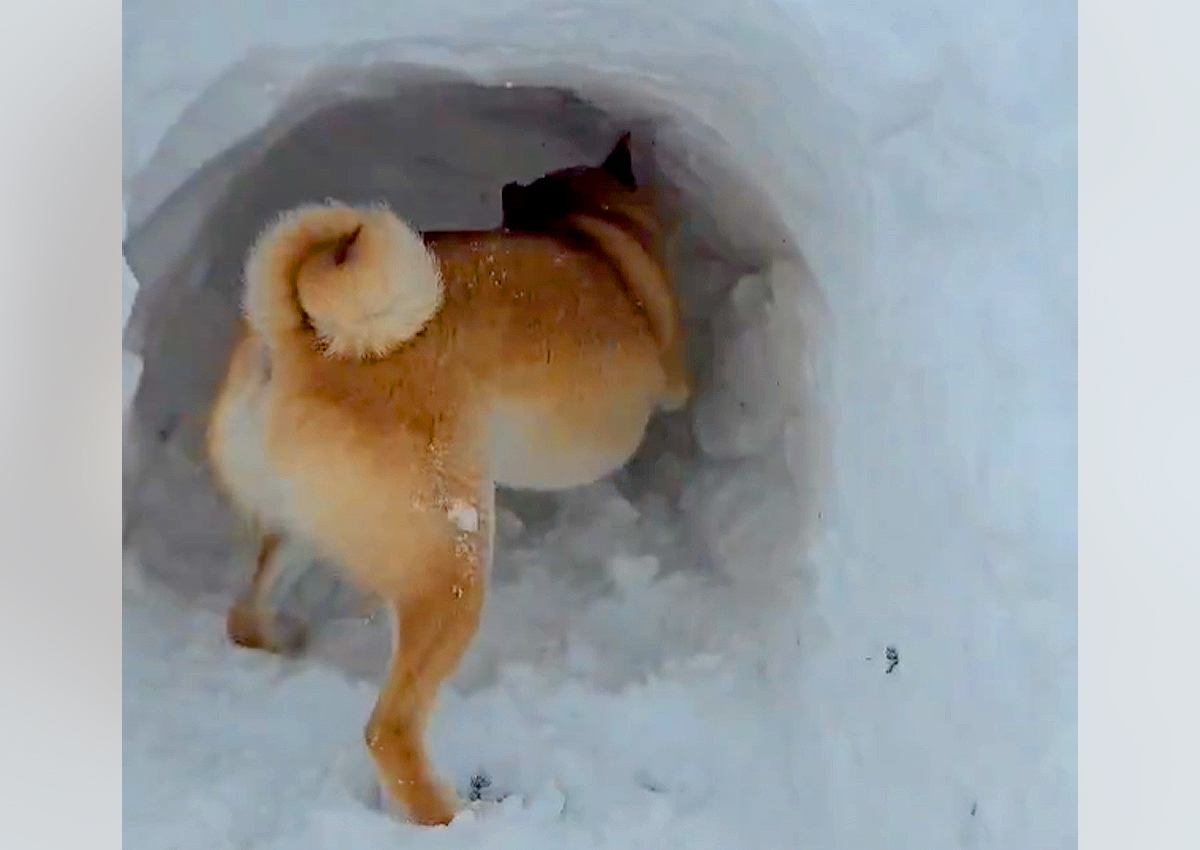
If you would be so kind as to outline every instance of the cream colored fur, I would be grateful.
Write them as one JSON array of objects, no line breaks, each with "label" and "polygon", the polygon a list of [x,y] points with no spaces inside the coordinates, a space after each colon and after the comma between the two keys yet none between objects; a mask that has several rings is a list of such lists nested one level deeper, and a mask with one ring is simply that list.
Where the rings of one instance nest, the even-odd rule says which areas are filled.
[{"label": "cream colored fur", "polygon": [[286,212],[262,233],[251,252],[245,275],[245,311],[253,327],[268,339],[274,339],[278,332],[294,330],[307,314],[326,352],[333,356],[382,356],[420,331],[441,305],[442,286],[436,261],[430,256],[421,238],[383,206],[356,208],[333,202],[323,205],[307,205]]}]

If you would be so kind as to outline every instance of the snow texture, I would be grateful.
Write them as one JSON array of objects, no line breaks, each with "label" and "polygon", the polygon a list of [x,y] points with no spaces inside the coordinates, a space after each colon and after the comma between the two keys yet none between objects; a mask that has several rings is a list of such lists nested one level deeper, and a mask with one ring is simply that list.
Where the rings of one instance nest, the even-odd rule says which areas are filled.
[{"label": "snow texture", "polygon": [[447,512],[450,519],[460,531],[471,533],[478,531],[479,527],[479,519],[478,512],[472,505],[460,500],[453,500]]},{"label": "snow texture", "polygon": [[[1017,0],[1009,3],[663,2],[311,2],[130,0],[125,3],[126,406],[125,838],[128,848],[360,848],[1067,848],[1075,845],[1075,5]],[[251,547],[213,491],[199,453],[204,414],[232,338],[240,263],[249,240],[271,213],[303,200],[388,201],[419,227],[489,227],[498,222],[500,184],[600,156],[622,129],[633,129],[638,167],[672,189],[683,223],[675,249],[699,393],[689,410],[657,419],[630,467],[610,480],[560,496],[500,494],[497,567],[481,634],[436,714],[430,740],[439,766],[474,804],[448,828],[423,830],[382,814],[361,735],[384,661],[387,627],[300,551],[286,552],[297,577],[282,601],[314,629],[312,652],[290,662],[236,649],[225,641],[221,614],[248,573]]]}]

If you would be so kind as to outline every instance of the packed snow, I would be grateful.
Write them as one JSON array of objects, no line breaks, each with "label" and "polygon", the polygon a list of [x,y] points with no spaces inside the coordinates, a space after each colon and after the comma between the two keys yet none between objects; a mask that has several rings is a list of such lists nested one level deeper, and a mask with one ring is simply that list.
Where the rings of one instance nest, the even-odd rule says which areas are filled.
[{"label": "packed snow", "polygon": [[[860,848],[1072,847],[1075,842],[1075,571],[1074,6],[1063,2],[851,8],[832,2],[403,3],[291,3],[285,16],[263,0],[125,3],[126,302],[125,843],[132,848]],[[686,411],[657,418],[633,462],[613,478],[564,494],[501,493],[497,561],[481,634],[442,701],[430,736],[436,764],[471,804],[448,828],[412,827],[382,812],[361,734],[386,657],[387,628],[370,606],[299,549],[283,553],[295,568],[280,604],[312,632],[307,654],[286,660],[232,647],[224,637],[223,611],[247,577],[254,546],[214,491],[201,455],[202,424],[234,332],[240,263],[250,239],[271,213],[304,200],[388,200],[419,228],[495,226],[502,183],[600,157],[622,129],[634,130],[637,167],[667,188],[682,225],[674,251],[699,393]],[[450,518],[464,530],[479,521],[472,506],[452,505]]]}]

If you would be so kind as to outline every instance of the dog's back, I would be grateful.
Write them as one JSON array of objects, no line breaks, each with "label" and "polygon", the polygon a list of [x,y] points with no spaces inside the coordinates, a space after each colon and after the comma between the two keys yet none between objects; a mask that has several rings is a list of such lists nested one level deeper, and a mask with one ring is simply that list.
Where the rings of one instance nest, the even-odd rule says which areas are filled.
[{"label": "dog's back", "polygon": [[502,191],[503,227],[522,232],[552,234],[573,244],[581,244],[602,258],[616,271],[626,296],[647,319],[659,348],[666,384],[659,404],[668,411],[682,407],[690,396],[690,381],[686,367],[680,314],[675,290],[666,267],[663,248],[665,226],[650,190],[639,187],[633,171],[629,134],[624,134],[600,166],[568,168],[545,175],[529,185],[507,184]]},{"label": "dog's back", "polygon": [[441,234],[427,240],[440,263],[447,286],[444,307],[409,353],[398,358],[395,365],[403,372],[435,364],[458,397],[457,404],[487,426],[492,474],[498,483],[519,487],[559,489],[593,481],[623,464],[637,446],[650,415],[665,394],[667,384],[652,326],[627,294],[620,276],[603,253],[546,236],[495,232],[484,234]]}]

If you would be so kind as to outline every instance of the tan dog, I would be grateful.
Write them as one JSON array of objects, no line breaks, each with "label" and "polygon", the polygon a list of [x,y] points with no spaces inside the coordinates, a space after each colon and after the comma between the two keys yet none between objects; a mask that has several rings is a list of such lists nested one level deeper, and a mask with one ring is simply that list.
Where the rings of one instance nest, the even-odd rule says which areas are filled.
[{"label": "tan dog", "polygon": [[590,483],[621,466],[633,454],[656,407],[677,407],[688,398],[677,306],[659,251],[661,225],[648,196],[633,181],[626,136],[601,166],[553,173],[527,186],[504,187],[505,228],[495,231],[415,234],[388,210],[331,204],[300,207],[269,226],[249,253],[245,271],[247,328],[234,353],[209,426],[209,451],[220,485],[263,534],[258,564],[249,590],[230,611],[229,636],[240,644],[276,651],[291,649],[266,605],[281,538],[297,534],[342,568],[347,578],[384,599],[394,623],[393,659],[365,735],[386,794],[418,823],[446,824],[456,812],[456,796],[438,781],[427,759],[423,735],[440,686],[456,668],[478,627],[492,551],[494,486],[555,489]]}]

